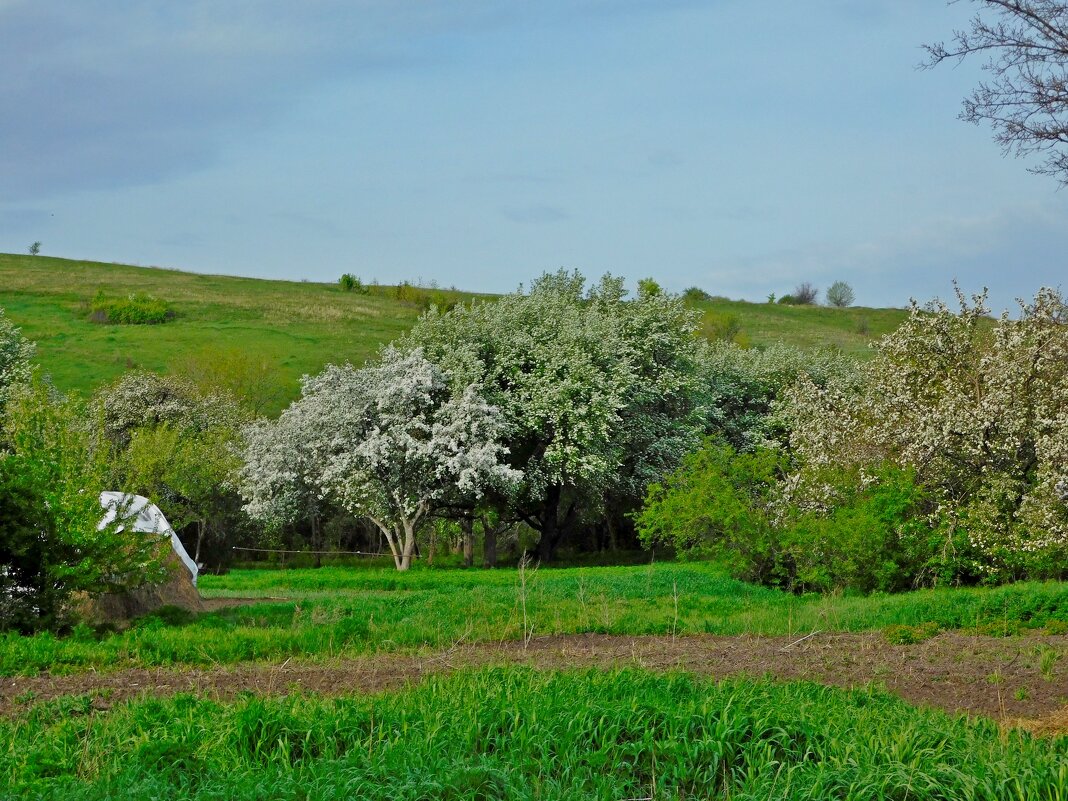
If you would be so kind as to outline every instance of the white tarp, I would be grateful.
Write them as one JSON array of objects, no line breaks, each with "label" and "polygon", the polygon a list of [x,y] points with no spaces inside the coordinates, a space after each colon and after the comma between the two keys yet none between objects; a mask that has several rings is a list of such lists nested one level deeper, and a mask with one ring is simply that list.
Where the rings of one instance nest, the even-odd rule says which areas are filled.
[{"label": "white tarp", "polygon": [[119,532],[127,529],[137,532],[154,533],[169,536],[174,551],[192,575],[192,584],[197,585],[198,567],[190,557],[176,534],[160,510],[145,497],[112,491],[105,491],[100,494],[100,505],[106,512],[97,529],[102,529],[115,521],[118,515],[122,516]]}]

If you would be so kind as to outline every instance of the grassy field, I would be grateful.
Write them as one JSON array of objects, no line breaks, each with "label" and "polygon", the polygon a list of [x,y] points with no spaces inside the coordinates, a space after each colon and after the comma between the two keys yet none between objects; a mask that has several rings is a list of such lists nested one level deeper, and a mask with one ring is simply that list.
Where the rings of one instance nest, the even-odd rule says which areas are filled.
[{"label": "grassy field", "polygon": [[246,698],[227,704],[185,696],[136,702],[99,714],[77,699],[62,699],[0,726],[0,797],[86,799],[124,798],[211,799],[697,799],[908,799],[918,801],[1062,801],[1068,797],[1068,738],[1040,740],[1019,732],[1005,735],[993,724],[914,708],[876,689],[841,691],[810,684],[731,681],[716,684],[683,676],[652,675],[636,671],[548,674],[513,668],[461,673],[429,680],[415,689],[371,698]]},{"label": "grassy field", "polygon": [[1031,628],[1060,634],[1068,630],[1068,583],[1023,583],[990,589],[949,589],[869,597],[796,596],[735,581],[715,565],[660,563],[648,566],[544,569],[526,573],[524,590],[516,569],[465,570],[415,569],[402,575],[391,569],[243,570],[224,576],[202,576],[201,591],[208,598],[259,598],[263,602],[221,609],[190,620],[150,617],[125,632],[98,635],[85,628],[68,637],[4,635],[0,640],[0,675],[112,670],[126,667],[207,666],[254,661],[280,662],[288,658],[327,659],[386,651],[412,652],[463,642],[515,641],[527,636],[592,633],[627,635],[719,634],[803,635],[815,630],[857,632],[903,627],[906,640],[914,627],[923,637],[945,629],[1000,636]]},{"label": "grassy field", "polygon": [[[318,372],[326,363],[350,361],[358,365],[411,326],[420,312],[420,303],[398,299],[391,288],[379,287],[376,294],[361,295],[343,291],[335,284],[276,281],[195,274],[178,271],[0,253],[0,306],[38,347],[38,360],[62,390],[88,391],[134,367],[160,372],[174,371],[192,358],[207,362],[234,351],[248,352],[269,362],[280,390],[272,412],[296,395],[300,375]],[[746,342],[757,346],[782,341],[805,348],[831,344],[851,353],[865,354],[870,340],[895,328],[906,316],[901,309],[796,307],[716,299],[698,304],[699,310],[717,319],[736,318]],[[177,317],[162,325],[110,325],[91,322],[89,306],[99,291],[109,298],[120,298],[139,290],[170,303]],[[450,301],[474,297],[471,293],[445,292]]]},{"label": "grassy field", "polygon": [[[344,292],[336,285],[239,278],[61,259],[0,254],[0,306],[38,347],[38,361],[62,390],[88,391],[134,367],[168,373],[192,357],[209,360],[216,354],[237,350],[255,354],[272,364],[284,398],[295,397],[300,375],[319,371],[327,362],[362,363],[383,345],[410,328],[420,312],[418,304],[383,296]],[[163,325],[109,325],[90,322],[88,305],[98,292],[117,298],[139,290],[169,302],[177,316]],[[460,293],[446,293],[453,299],[471,297]]]}]

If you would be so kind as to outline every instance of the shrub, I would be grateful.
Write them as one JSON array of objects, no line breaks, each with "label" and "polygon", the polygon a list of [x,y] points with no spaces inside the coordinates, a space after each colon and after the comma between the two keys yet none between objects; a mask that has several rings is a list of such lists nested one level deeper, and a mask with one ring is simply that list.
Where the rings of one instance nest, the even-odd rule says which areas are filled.
[{"label": "shrub", "polygon": [[361,280],[358,276],[350,273],[345,273],[340,276],[339,281],[340,288],[344,291],[348,292],[352,292],[356,294],[368,294],[370,290]]},{"label": "shrub", "polygon": [[727,561],[736,577],[800,591],[848,589],[864,592],[904,590],[920,582],[941,543],[931,538],[922,518],[925,499],[911,472],[888,466],[862,484],[853,475],[825,473],[824,480],[851,488],[851,496],[830,513],[782,504],[780,482],[787,463],[783,453],[762,448],[742,454],[722,442],[709,441],[664,482],[652,485],[635,523],[644,544],[667,543],[684,552],[711,555]]},{"label": "shrub", "polygon": [[649,486],[644,506],[634,518],[640,539],[647,547],[655,543],[666,543],[683,552],[717,557],[729,563],[736,576],[768,584],[777,582],[776,536],[770,512],[774,489],[784,465],[780,454],[767,449],[740,454],[724,443],[711,439],[699,450],[684,459],[682,466],[663,481]]},{"label": "shrub", "polygon": [[789,294],[785,294],[778,299],[777,302],[779,304],[791,305],[795,303],[794,295]]},{"label": "shrub", "polygon": [[850,285],[842,281],[835,281],[826,292],[826,298],[829,305],[836,307],[843,308],[852,305],[855,299],[855,295]]},{"label": "shrub", "polygon": [[741,331],[741,324],[737,314],[707,310],[701,317],[699,328],[700,333],[709,340],[733,341]]},{"label": "shrub", "polygon": [[796,286],[792,294],[792,302],[797,305],[811,305],[816,303],[819,292],[820,291],[809,282],[802,282]]},{"label": "shrub", "polygon": [[702,289],[696,286],[691,286],[683,291],[683,298],[688,302],[702,302],[711,300],[711,295]]},{"label": "shrub", "polygon": [[176,314],[167,302],[142,292],[136,292],[119,299],[109,299],[99,292],[90,305],[90,319],[94,322],[112,324],[161,324],[173,318]]},{"label": "shrub", "polygon": [[10,397],[4,420],[7,450],[0,458],[0,586],[0,627],[27,630],[60,628],[66,623],[67,601],[74,592],[114,592],[163,577],[159,562],[165,539],[133,536],[119,532],[116,525],[98,531],[97,525],[103,514],[98,499],[108,480],[110,453],[85,421],[91,417],[82,403],[57,397],[53,388],[38,380]]}]

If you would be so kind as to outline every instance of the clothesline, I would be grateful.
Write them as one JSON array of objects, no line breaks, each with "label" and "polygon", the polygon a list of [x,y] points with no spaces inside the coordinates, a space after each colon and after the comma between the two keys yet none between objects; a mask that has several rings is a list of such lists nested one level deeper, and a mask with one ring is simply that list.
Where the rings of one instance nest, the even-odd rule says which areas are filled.
[{"label": "clothesline", "polygon": [[[389,552],[336,551],[302,550],[276,549],[254,548],[236,546],[232,546],[232,550],[239,551],[287,554],[326,555],[353,555],[377,557],[392,556]],[[423,558],[418,554],[412,554],[412,558]]]}]

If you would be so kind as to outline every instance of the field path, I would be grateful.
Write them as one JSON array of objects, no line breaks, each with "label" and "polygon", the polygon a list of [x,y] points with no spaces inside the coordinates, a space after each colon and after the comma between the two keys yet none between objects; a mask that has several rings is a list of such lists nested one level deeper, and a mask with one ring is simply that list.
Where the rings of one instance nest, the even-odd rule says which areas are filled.
[{"label": "field path", "polygon": [[60,676],[9,677],[0,680],[0,715],[13,715],[33,704],[65,695],[92,694],[94,708],[102,710],[130,698],[189,693],[226,700],[245,692],[267,695],[285,695],[296,691],[329,695],[367,694],[405,687],[427,675],[468,667],[519,663],[542,669],[638,667],[656,671],[679,670],[717,678],[740,675],[809,680],[847,688],[875,683],[914,704],[991,718],[1044,731],[1068,731],[1068,658],[1042,666],[1039,653],[1050,648],[1068,657],[1068,636],[1035,635],[999,638],[946,633],[916,645],[889,645],[881,634],[818,633],[807,638],[737,636],[635,637],[588,634],[534,638],[526,646],[521,642],[458,644],[451,648],[417,654],[383,653],[363,657],[319,662],[291,660],[278,664],[259,663],[207,669],[134,669]]}]

